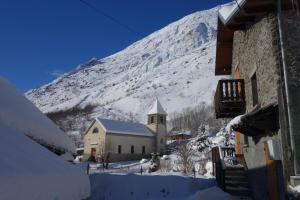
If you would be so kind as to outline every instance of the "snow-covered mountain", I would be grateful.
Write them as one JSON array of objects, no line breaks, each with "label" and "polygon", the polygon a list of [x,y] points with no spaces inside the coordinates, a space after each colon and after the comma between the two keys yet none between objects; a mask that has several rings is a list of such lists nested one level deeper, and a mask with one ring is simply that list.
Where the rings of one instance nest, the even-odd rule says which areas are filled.
[{"label": "snow-covered mountain", "polygon": [[[168,114],[175,111],[180,112],[183,108],[188,107],[195,106],[202,102],[211,103],[218,78],[214,76],[214,67],[216,34],[217,8],[212,9],[194,13],[168,25],[164,28],[131,45],[125,49],[115,54],[105,58],[99,59],[93,58],[88,63],[78,66],[75,70],[61,76],[52,82],[39,88],[28,91],[26,95],[33,103],[45,113],[64,113],[64,111],[71,121],[76,119],[69,116],[71,109],[83,109],[90,105],[89,111],[85,112],[90,118],[98,116],[112,118],[118,118],[125,119],[130,117],[142,122],[145,122],[147,110],[157,96]],[[80,122],[87,120],[82,114]],[[76,122],[79,129],[79,122]]]}]

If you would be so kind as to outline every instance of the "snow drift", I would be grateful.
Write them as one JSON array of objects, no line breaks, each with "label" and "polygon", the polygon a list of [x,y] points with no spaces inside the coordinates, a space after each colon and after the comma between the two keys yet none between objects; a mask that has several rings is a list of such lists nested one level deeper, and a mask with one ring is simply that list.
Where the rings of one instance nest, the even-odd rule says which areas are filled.
[{"label": "snow drift", "polygon": [[38,144],[31,140],[26,136],[18,131],[11,128],[5,125],[0,121],[0,174],[0,199],[5,200],[22,200],[26,199],[35,200],[77,200],[86,199],[90,194],[90,185],[88,176],[85,174],[83,170],[65,161]]},{"label": "snow drift", "polygon": [[37,108],[27,99],[21,94],[6,80],[0,76],[0,121],[5,124],[12,129],[16,130],[32,138],[42,144],[48,145],[64,151],[68,151],[75,154],[75,146],[71,139],[64,133],[49,119]]}]

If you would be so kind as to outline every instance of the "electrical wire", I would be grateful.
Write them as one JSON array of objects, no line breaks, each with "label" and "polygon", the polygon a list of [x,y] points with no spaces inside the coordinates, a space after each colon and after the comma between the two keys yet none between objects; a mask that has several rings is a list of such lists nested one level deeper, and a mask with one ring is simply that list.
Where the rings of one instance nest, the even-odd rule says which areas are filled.
[{"label": "electrical wire", "polygon": [[97,13],[101,15],[110,20],[126,29],[128,31],[136,35],[144,37],[142,36],[144,35],[140,33],[129,26],[122,22],[116,18],[105,12],[99,9],[90,3],[84,0],[79,0],[80,2],[88,7]]}]

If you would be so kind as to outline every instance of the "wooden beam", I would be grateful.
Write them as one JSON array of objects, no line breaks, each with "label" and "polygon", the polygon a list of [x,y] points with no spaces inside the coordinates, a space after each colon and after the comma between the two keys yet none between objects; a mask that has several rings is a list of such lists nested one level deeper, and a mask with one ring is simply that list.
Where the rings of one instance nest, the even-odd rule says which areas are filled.
[{"label": "wooden beam", "polygon": [[250,6],[252,7],[248,6],[244,7],[243,9],[245,13],[254,15],[258,15],[269,12],[276,11],[276,5],[272,3],[273,4],[267,4],[263,6],[262,5],[260,6]]},{"label": "wooden beam", "polygon": [[227,25],[228,28],[235,31],[238,30],[243,30],[247,27],[246,26],[245,24],[233,24],[235,23]]},{"label": "wooden beam", "polygon": [[244,24],[242,23],[253,23],[255,20],[255,16],[253,15],[247,15],[249,16],[245,16],[235,17],[234,20],[235,22],[240,24],[240,23]]}]

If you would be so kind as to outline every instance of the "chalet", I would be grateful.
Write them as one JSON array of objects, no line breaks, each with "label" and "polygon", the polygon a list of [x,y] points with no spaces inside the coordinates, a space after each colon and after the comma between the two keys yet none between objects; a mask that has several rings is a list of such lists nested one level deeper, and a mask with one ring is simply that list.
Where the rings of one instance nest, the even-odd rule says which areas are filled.
[{"label": "chalet", "polygon": [[84,155],[83,160],[87,160],[90,156],[97,157],[105,157],[109,155],[109,162],[119,161],[134,160],[148,157],[154,152],[162,154],[165,150],[166,138],[166,118],[167,114],[157,99],[148,113],[147,125],[139,123],[97,118],[93,121],[89,128],[85,131],[84,142]]},{"label": "chalet", "polygon": [[173,140],[179,141],[186,140],[191,138],[191,131],[171,131],[171,132],[168,136],[168,140],[172,141]]},{"label": "chalet", "polygon": [[[254,199],[270,200],[285,199],[292,196],[289,185],[296,186],[300,184],[300,70],[300,17],[298,7],[300,1],[284,0],[238,0],[219,9],[216,55],[215,75],[228,75],[228,79],[219,80],[215,95],[215,112],[217,118],[233,118],[241,114],[239,122],[232,127],[236,132],[236,140],[235,153],[239,164],[243,165],[242,169],[233,169],[219,164],[223,158],[223,150],[213,152],[214,170],[219,184],[223,189],[233,193],[242,191],[233,191],[238,186],[250,187],[245,193],[251,194]],[[231,179],[234,173],[244,174],[240,181]]]}]

